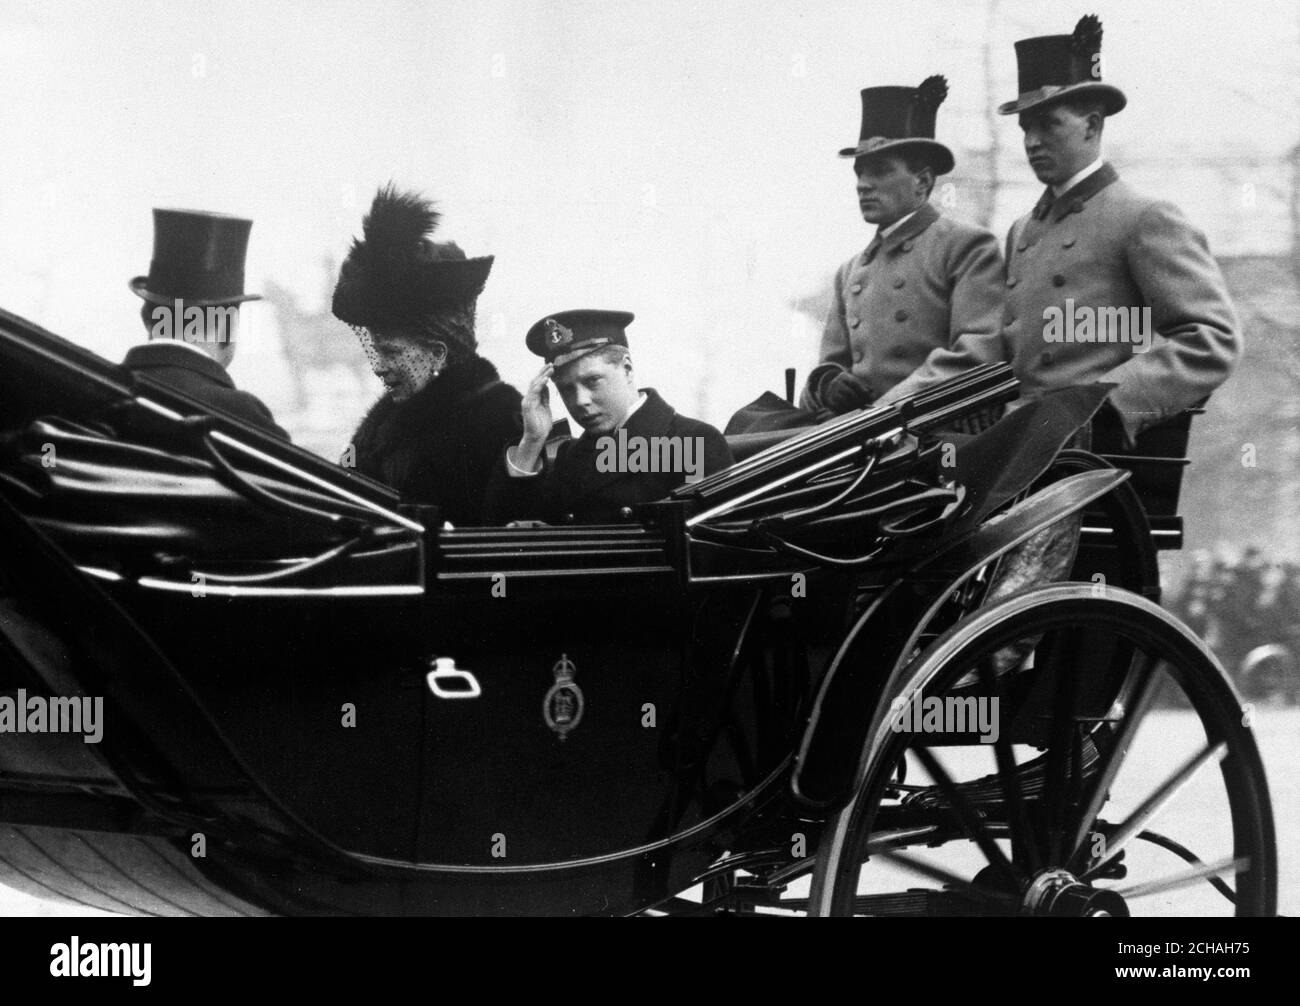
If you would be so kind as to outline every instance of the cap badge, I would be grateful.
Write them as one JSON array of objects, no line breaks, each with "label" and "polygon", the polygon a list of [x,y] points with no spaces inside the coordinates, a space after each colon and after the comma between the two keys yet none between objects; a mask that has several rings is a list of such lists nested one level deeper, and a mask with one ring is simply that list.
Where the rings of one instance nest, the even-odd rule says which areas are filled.
[{"label": "cap badge", "polygon": [[545,323],[545,340],[547,348],[553,350],[571,344],[574,338],[573,332],[553,319],[547,319]]}]

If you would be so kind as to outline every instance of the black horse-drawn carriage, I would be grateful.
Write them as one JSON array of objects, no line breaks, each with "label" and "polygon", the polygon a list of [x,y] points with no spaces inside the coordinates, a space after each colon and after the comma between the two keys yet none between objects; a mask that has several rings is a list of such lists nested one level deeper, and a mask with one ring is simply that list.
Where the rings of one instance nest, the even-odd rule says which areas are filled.
[{"label": "black horse-drawn carriage", "polygon": [[[1155,431],[1121,462],[1062,447],[1095,410],[1105,389],[1072,389],[1022,407],[974,438],[948,433],[956,419],[1016,396],[1009,368],[989,366],[894,407],[864,411],[788,437],[609,526],[451,528],[377,484],[201,406],[6,313],[0,332],[0,696],[102,697],[102,735],[0,732],[0,882],[33,894],[131,914],[963,914],[1120,915],[1145,911],[1274,913],[1275,838],[1261,761],[1235,691],[1206,647],[1160,607],[1155,549],[1180,541],[1175,499],[1187,422]],[[990,598],[1001,561],[1080,513],[1083,539],[1073,578]]]}]

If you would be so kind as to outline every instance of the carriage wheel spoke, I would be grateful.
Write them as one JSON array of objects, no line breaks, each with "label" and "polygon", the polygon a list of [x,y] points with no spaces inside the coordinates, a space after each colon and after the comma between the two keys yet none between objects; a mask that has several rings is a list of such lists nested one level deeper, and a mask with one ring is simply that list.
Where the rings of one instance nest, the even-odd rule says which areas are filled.
[{"label": "carriage wheel spoke", "polygon": [[1014,868],[994,839],[979,814],[974,810],[933,753],[926,747],[918,746],[913,749],[949,804],[956,813],[967,836],[976,843],[989,863],[1012,884],[1018,884],[1018,879]]},{"label": "carriage wheel spoke", "polygon": [[1076,817],[1069,845],[1070,863],[1075,867],[1083,867],[1089,854],[1086,846],[1088,834],[1099,815],[1121,766],[1158,691],[1163,663],[1155,660],[1147,653],[1141,651],[1131,668],[1121,688],[1119,701],[1128,706],[1121,711],[1122,719],[1109,744],[1103,752],[1090,794]]},{"label": "carriage wheel spoke", "polygon": [[1092,863],[1082,879],[1087,880],[1112,859],[1208,764],[1223,759],[1229,753],[1226,741],[1221,741],[1216,744],[1208,745],[1200,752],[1167,778],[1126,820],[1119,825],[1106,842],[1103,854]]},{"label": "carriage wheel spoke", "polygon": [[919,839],[929,838],[937,833],[939,829],[932,825],[924,825],[915,827],[894,829],[889,831],[873,832],[868,840],[866,852],[869,857],[897,845],[909,843]]},{"label": "carriage wheel spoke", "polygon": [[[1146,841],[1170,852],[1197,868],[1204,865],[1187,847],[1162,834],[1144,829],[1136,838]],[[1227,899],[1231,903],[1235,905],[1237,900],[1234,890],[1217,877],[1208,877],[1208,883]]]},{"label": "carriage wheel spoke", "polygon": [[1226,857],[1219,860],[1157,880],[1143,883],[1120,889],[1116,893],[1127,899],[1135,899],[1175,890],[1192,885],[1202,880],[1219,877],[1227,872],[1241,872],[1249,869],[1250,861],[1248,857]]},{"label": "carriage wheel spoke", "polygon": [[1067,775],[1076,723],[1074,716],[1078,701],[1079,659],[1082,653],[1082,633],[1072,628],[1064,632],[1055,649],[1062,656],[1055,666],[1056,677],[1053,701],[1053,718],[1047,755],[1045,789],[1045,828],[1047,833],[1048,865],[1063,863],[1063,843],[1068,792]]},{"label": "carriage wheel spoke", "polygon": [[[1025,855],[1030,873],[1036,873],[1041,865],[1037,837],[1029,820],[1016,761],[1009,737],[1009,731],[999,730],[997,739],[994,743],[994,752],[1011,834],[1012,854],[1014,859],[1018,850]],[[1001,695],[990,658],[980,661],[978,671],[984,689],[997,697]]]},{"label": "carriage wheel spoke", "polygon": [[949,886],[975,899],[986,902],[1008,905],[1017,903],[1017,898],[1008,893],[974,884],[973,882],[954,873],[904,853],[889,851],[884,851],[879,857],[900,868]]}]

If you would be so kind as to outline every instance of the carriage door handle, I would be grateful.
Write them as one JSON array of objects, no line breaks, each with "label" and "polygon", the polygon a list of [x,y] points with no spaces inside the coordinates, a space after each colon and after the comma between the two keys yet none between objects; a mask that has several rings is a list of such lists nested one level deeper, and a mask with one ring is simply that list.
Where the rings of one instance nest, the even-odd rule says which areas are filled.
[{"label": "carriage door handle", "polygon": [[445,699],[470,699],[479,697],[483,692],[476,678],[470,671],[457,668],[453,657],[436,657],[434,661],[434,668],[427,673],[426,680],[431,691],[435,696]]}]

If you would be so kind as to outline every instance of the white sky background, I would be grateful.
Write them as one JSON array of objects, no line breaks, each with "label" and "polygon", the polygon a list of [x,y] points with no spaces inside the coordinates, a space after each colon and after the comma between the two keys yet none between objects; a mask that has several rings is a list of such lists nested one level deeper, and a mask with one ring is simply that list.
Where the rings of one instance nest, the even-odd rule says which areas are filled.
[{"label": "white sky background", "polygon": [[[441,237],[497,261],[479,306],[481,350],[521,389],[536,368],[521,342],[528,325],[546,313],[575,306],[619,307],[638,314],[629,334],[641,384],[656,386],[680,409],[717,423],[765,388],[780,390],[782,367],[814,363],[818,330],[787,308],[793,298],[818,291],[835,267],[871,237],[857,213],[849,164],[834,153],[857,138],[860,88],[946,74],[952,91],[939,116],[939,136],[959,151],[988,147],[986,104],[1015,96],[1014,39],[1069,31],[1083,12],[1103,17],[1105,78],[1126,90],[1130,107],[1107,124],[1107,142],[1123,172],[1180,204],[1206,229],[1215,252],[1276,252],[1287,240],[1285,155],[1300,135],[1298,8],[1293,2],[1087,4],[1001,0],[989,23],[989,3],[773,2],[300,2],[32,3],[4,0],[0,10],[0,304],[115,360],[143,335],[127,280],[149,268],[152,206],[200,207],[254,218],[247,274],[252,291],[273,278],[312,304],[322,303],[322,259],[343,255],[377,186],[390,179],[438,198],[445,215]],[[238,382],[276,404],[285,382],[269,307],[254,306],[233,372]],[[1036,198],[1013,119],[996,117],[1003,182],[994,228],[1000,232]],[[996,94],[986,94],[980,46],[991,37]],[[1259,185],[1259,202],[1234,196],[1244,185]]]}]

